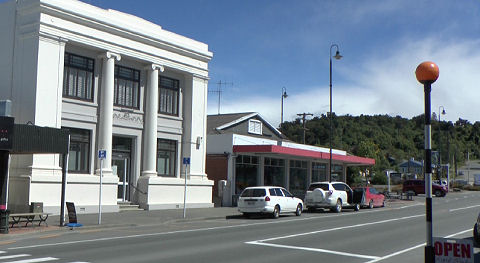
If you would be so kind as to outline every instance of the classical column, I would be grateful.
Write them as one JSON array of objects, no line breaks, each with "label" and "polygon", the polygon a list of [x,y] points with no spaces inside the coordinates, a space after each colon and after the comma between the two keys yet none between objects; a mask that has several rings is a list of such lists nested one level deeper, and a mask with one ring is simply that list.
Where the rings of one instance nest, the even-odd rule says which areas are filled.
[{"label": "classical column", "polygon": [[[101,88],[100,89],[101,93],[99,105],[99,129],[97,138],[98,140],[98,150],[106,150],[107,155],[105,160],[103,162],[102,172],[106,175],[112,173],[111,162],[112,158],[112,135],[113,115],[114,93],[114,70],[115,60],[119,61],[122,57],[118,54],[107,52],[101,56],[103,60]],[[100,169],[100,162],[97,163],[97,168]]]},{"label": "classical column", "polygon": [[142,160],[143,158],[143,167],[142,176],[156,176],[157,174],[156,164],[157,150],[157,130],[158,108],[158,75],[159,71],[163,72],[164,68],[159,65],[153,64],[146,69],[148,70],[147,85],[145,100],[144,128],[143,153]]}]

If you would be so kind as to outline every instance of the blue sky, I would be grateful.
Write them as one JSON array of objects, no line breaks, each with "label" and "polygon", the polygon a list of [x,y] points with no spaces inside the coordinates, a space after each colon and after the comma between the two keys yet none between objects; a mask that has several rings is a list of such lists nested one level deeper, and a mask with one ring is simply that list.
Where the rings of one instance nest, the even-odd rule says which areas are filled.
[{"label": "blue sky", "polygon": [[[284,120],[294,120],[299,113],[325,114],[329,109],[329,57],[331,44],[338,44],[343,58],[333,62],[333,110],[337,115],[384,114],[409,118],[423,113],[423,87],[416,81],[414,72],[418,64],[427,60],[435,61],[440,69],[440,76],[432,89],[432,111],[437,112],[441,105],[447,113],[441,119],[455,121],[461,118],[474,122],[480,119],[480,2],[473,0],[454,1],[446,0],[383,0],[379,1],[301,0],[296,1],[276,0],[177,0],[173,1],[89,0],[83,1],[102,8],[117,10],[135,15],[160,25],[164,29],[208,44],[214,56],[209,66],[210,73],[209,91],[219,89],[218,81],[227,82],[222,88],[220,113],[256,111],[276,126],[280,121],[282,87],[285,87],[289,96],[284,101]],[[208,113],[213,115],[218,112],[218,94],[209,93]]]}]

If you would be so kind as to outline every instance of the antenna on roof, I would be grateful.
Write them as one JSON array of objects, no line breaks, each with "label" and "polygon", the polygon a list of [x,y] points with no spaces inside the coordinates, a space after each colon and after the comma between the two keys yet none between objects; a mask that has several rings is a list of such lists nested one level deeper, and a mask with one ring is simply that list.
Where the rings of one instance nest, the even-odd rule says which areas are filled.
[{"label": "antenna on roof", "polygon": [[208,92],[211,93],[217,93],[218,95],[218,116],[220,113],[221,95],[223,91],[222,89],[222,85],[226,87],[226,85],[232,85],[233,87],[233,83],[232,82],[228,82],[224,81],[223,83],[221,80],[217,83],[218,86],[216,90],[210,91]]}]

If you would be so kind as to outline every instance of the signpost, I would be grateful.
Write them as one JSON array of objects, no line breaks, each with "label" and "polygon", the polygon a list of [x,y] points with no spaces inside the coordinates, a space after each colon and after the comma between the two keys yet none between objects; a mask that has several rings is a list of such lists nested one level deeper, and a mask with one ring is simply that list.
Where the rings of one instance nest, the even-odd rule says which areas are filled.
[{"label": "signpost", "polygon": [[183,214],[183,218],[186,218],[186,201],[187,183],[187,168],[189,164],[190,166],[190,158],[188,157],[184,157],[183,159],[183,163],[185,166],[185,173],[184,178],[185,176],[184,193],[184,199]]},{"label": "signpost", "polygon": [[99,150],[98,153],[98,157],[100,161],[100,174],[99,193],[99,210],[98,223],[100,226],[101,222],[101,209],[102,191],[102,186],[103,168],[103,160],[107,159],[106,158],[106,150]]}]

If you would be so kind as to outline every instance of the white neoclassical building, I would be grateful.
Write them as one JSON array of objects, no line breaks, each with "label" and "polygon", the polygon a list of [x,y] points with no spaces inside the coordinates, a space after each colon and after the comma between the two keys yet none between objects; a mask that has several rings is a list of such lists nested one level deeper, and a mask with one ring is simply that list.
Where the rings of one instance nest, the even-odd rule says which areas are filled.
[{"label": "white neoclassical building", "polygon": [[[106,10],[75,0],[11,0],[0,4],[0,80],[0,99],[12,100],[12,114],[16,123],[30,123],[40,126],[69,129],[71,136],[68,169],[66,201],[74,202],[78,213],[94,213],[98,211],[100,168],[103,174],[102,211],[119,211],[118,200],[130,201],[145,209],[182,208],[184,195],[184,174],[188,173],[187,207],[212,207],[212,181],[207,178],[205,171],[206,108],[208,77],[208,63],[213,57],[206,44],[163,30],[160,26],[135,16],[113,10]],[[34,202],[42,202],[45,211],[59,214],[60,208],[61,186],[61,162],[58,154],[30,154],[11,156],[8,206],[11,211]],[[106,159],[101,163],[98,158],[98,150],[106,150]],[[190,166],[181,164],[184,157],[190,157]]]}]

